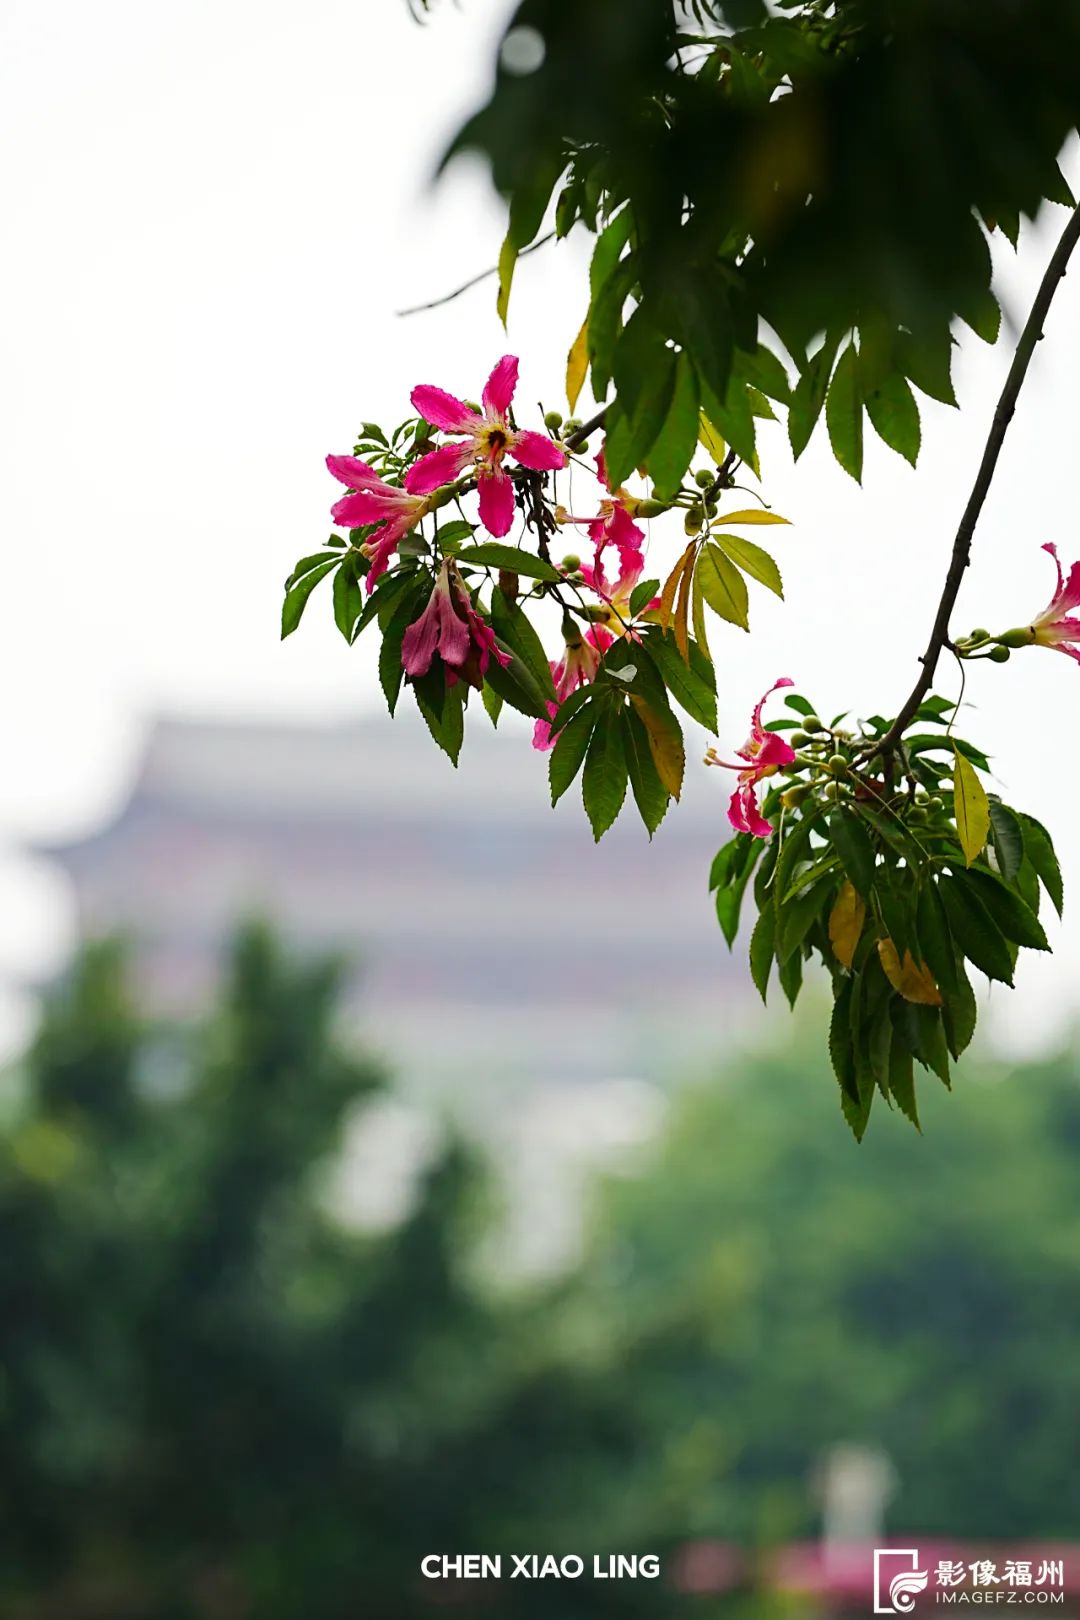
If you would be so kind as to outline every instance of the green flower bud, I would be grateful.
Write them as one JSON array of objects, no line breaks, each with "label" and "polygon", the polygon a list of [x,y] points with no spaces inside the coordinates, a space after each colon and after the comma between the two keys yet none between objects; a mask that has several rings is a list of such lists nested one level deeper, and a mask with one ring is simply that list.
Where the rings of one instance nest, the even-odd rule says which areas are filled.
[{"label": "green flower bud", "polygon": [[989,660],[1000,664],[1008,661],[1011,656],[1010,648],[1006,645],[1000,644],[992,648],[988,654]]},{"label": "green flower bud", "polygon": [[796,730],[790,733],[789,740],[793,747],[798,748],[807,745],[810,739],[804,731],[800,730]]},{"label": "green flower bud", "polygon": [[551,410],[546,413],[544,417],[544,423],[551,431],[558,431],[563,425],[562,413],[556,410]]},{"label": "green flower bud", "polygon": [[569,417],[562,424],[563,429],[565,436],[570,436],[581,428],[583,424],[581,419],[574,417]]},{"label": "green flower bud", "polygon": [[692,536],[700,532],[703,522],[703,513],[700,506],[696,505],[687,510],[684,520],[684,530],[687,535]]},{"label": "green flower bud", "polygon": [[562,560],[560,566],[563,571],[569,573],[573,573],[577,571],[581,568],[581,559],[579,555],[574,553],[567,553]]},{"label": "green flower bud", "polygon": [[826,783],[822,791],[822,797],[827,801],[832,802],[838,799],[840,791],[839,784],[835,781]]},{"label": "green flower bud", "polygon": [[974,642],[988,640],[990,637],[990,633],[987,629],[979,627],[971,631],[968,640]]},{"label": "green flower bud", "polygon": [[939,795],[933,794],[926,801],[926,807],[929,812],[936,812],[944,809],[944,801]]},{"label": "green flower bud", "polygon": [[810,790],[808,784],[798,784],[784,791],[781,795],[781,804],[788,809],[795,809],[804,802]]},{"label": "green flower bud", "polygon": [[1023,647],[1034,643],[1036,633],[1029,627],[1011,630],[997,638],[998,644],[1006,649]]},{"label": "green flower bud", "polygon": [[827,761],[827,768],[832,775],[838,777],[846,775],[849,768],[849,762],[845,756],[834,752]]},{"label": "green flower bud", "polygon": [[714,476],[708,469],[699,469],[694,476],[694,480],[697,486],[702,489],[706,489],[710,487],[714,481]]},{"label": "green flower bud", "polygon": [[806,732],[812,734],[821,732],[825,729],[820,719],[815,715],[809,715],[804,718],[803,725]]},{"label": "green flower bud", "polygon": [[642,499],[636,503],[631,515],[644,518],[656,517],[670,510],[671,503],[653,499]]},{"label": "green flower bud", "polygon": [[907,820],[910,825],[917,826],[925,825],[929,819],[927,812],[924,808],[916,805],[908,812]]}]

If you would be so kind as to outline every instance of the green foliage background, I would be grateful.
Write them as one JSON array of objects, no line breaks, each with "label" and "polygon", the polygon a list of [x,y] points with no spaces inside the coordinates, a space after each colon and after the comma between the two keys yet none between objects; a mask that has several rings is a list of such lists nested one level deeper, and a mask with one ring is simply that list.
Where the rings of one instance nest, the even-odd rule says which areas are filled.
[{"label": "green foliage background", "polygon": [[[901,1121],[889,1119],[860,1149],[836,1127],[834,1084],[799,1045],[727,1060],[708,1085],[683,1091],[671,1132],[644,1177],[602,1189],[586,1260],[576,1273],[526,1299],[477,1288],[474,1246],[492,1211],[482,1170],[452,1143],[427,1177],[412,1215],[396,1232],[371,1238],[346,1233],[329,1218],[320,1191],[346,1108],[378,1089],[372,1068],[341,1053],[332,1038],[333,970],[292,963],[258,930],[239,940],[224,1001],[201,1032],[149,1027],[130,1003],[117,950],[93,949],[56,996],[0,1129],[0,1437],[9,1487],[0,1504],[0,1612],[15,1617],[315,1617],[431,1613],[417,1573],[422,1554],[434,1551],[671,1551],[690,1537],[723,1537],[753,1549],[818,1529],[810,1478],[825,1448],[844,1439],[884,1445],[901,1476],[890,1527],[920,1535],[1052,1538],[1073,1533],[1080,1509],[1073,1440],[1080,1385],[1080,1070],[1072,1057],[1013,1073],[971,1065],[948,1105],[931,1093],[917,1154]],[[558,1592],[561,1616],[663,1612],[654,1585],[581,1582]],[[552,1614],[552,1587],[518,1583],[498,1593],[499,1613]]]}]

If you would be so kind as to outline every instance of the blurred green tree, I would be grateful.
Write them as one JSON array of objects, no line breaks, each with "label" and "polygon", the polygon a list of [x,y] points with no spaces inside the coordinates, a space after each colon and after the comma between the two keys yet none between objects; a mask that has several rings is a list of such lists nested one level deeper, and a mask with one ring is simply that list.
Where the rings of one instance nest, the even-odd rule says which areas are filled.
[{"label": "blurred green tree", "polygon": [[1072,1054],[1011,1073],[975,1063],[949,1103],[930,1095],[917,1165],[900,1130],[882,1130],[856,1152],[835,1129],[823,1076],[804,1041],[738,1061],[723,1084],[687,1094],[663,1152],[646,1178],[614,1185],[605,1203],[577,1320],[597,1365],[619,1382],[642,1427],[638,1471],[622,1481],[623,1522],[604,1527],[613,1538],[646,1521],[653,1533],[707,1534],[752,1544],[818,1533],[815,1470],[833,1444],[849,1441],[883,1447],[899,1479],[886,1524],[897,1533],[1007,1539],[1073,1537],[1080,1513],[1074,1438],[1080,1388],[1080,1067]]}]

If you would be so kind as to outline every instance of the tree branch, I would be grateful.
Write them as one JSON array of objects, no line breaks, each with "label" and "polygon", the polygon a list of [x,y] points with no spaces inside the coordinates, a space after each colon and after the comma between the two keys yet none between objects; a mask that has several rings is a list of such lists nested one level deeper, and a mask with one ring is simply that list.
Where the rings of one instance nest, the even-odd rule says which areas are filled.
[{"label": "tree branch", "polygon": [[[492,266],[475,275],[450,292],[430,301],[396,311],[396,316],[400,318],[431,310],[449,303],[497,273],[499,266]],[[524,257],[545,245],[556,235],[555,231],[550,231],[519,252],[518,258]]]},{"label": "tree branch", "polygon": [[1070,257],[1080,238],[1080,205],[1071,218],[1048,265],[1016,349],[992,422],[975,482],[956,533],[950,563],[928,645],[920,660],[923,669],[914,687],[888,731],[870,751],[871,757],[891,752],[930,689],[942,648],[949,644],[949,622],[970,557],[972,538],[997,467],[1002,446],[1036,347],[1043,334],[1043,329],[1054,295],[1067,270]]},{"label": "tree branch", "polygon": [[578,429],[563,441],[564,447],[570,451],[574,451],[585,442],[596,428],[602,426],[606,417],[608,406],[604,405],[587,421]]}]

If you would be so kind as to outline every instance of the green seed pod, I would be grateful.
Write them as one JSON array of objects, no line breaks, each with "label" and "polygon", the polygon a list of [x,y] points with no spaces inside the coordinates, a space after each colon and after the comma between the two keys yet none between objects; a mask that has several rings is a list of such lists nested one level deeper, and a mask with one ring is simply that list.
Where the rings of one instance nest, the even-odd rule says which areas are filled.
[{"label": "green seed pod", "polygon": [[570,417],[565,420],[562,425],[565,436],[569,436],[579,430],[583,424],[580,418]]},{"label": "green seed pod", "polygon": [[990,633],[987,629],[979,627],[971,631],[968,640],[974,642],[988,640],[990,637]]},{"label": "green seed pod", "polygon": [[714,476],[708,469],[699,469],[694,476],[694,480],[697,486],[702,489],[706,489],[710,487],[714,481]]},{"label": "green seed pod", "polygon": [[832,802],[838,799],[840,791],[839,784],[834,781],[825,784],[822,793],[822,797],[827,801]]},{"label": "green seed pod", "polygon": [[557,431],[563,426],[563,418],[561,412],[555,410],[551,410],[546,413],[544,417],[544,423],[551,431]]},{"label": "green seed pod", "polygon": [[569,573],[573,573],[579,570],[581,566],[581,559],[579,555],[574,553],[567,553],[562,559],[560,566],[563,571]]},{"label": "green seed pod", "polygon": [[643,518],[649,518],[658,516],[670,510],[671,503],[652,499],[642,499],[636,503],[631,515]]},{"label": "green seed pod", "polygon": [[806,746],[810,740],[807,734],[801,730],[795,730],[789,734],[789,740],[792,746],[796,748]]},{"label": "green seed pod", "polygon": [[703,522],[703,513],[700,506],[694,506],[687,511],[684,520],[684,530],[687,535],[691,536],[700,532]]},{"label": "green seed pod", "polygon": [[917,826],[925,825],[929,819],[927,812],[924,808],[916,805],[908,812],[907,820],[910,825]]},{"label": "green seed pod", "polygon": [[804,802],[809,792],[809,784],[798,784],[784,791],[781,795],[781,804],[788,809],[795,809]]},{"label": "green seed pod", "polygon": [[1005,645],[997,645],[991,649],[988,655],[989,660],[1000,664],[1008,661],[1011,656],[1010,648]]},{"label": "green seed pod", "polygon": [[849,767],[849,762],[845,756],[837,752],[828,757],[827,768],[833,776],[840,777],[847,774]]},{"label": "green seed pod", "polygon": [[804,717],[803,726],[806,732],[812,734],[821,732],[825,729],[820,719],[815,714]]}]

